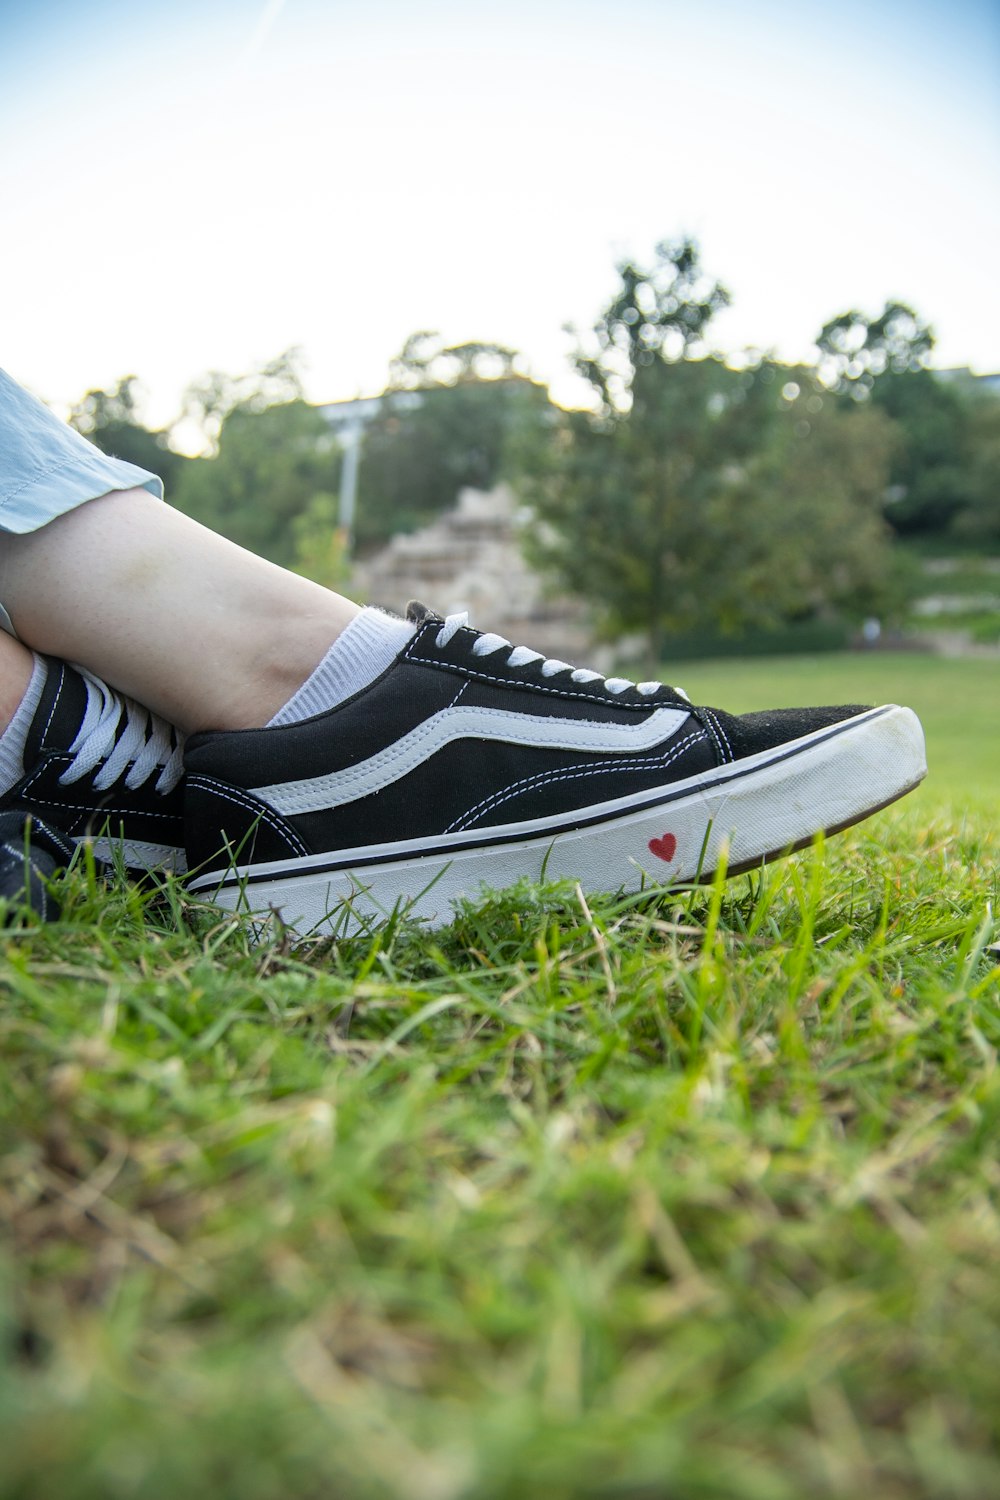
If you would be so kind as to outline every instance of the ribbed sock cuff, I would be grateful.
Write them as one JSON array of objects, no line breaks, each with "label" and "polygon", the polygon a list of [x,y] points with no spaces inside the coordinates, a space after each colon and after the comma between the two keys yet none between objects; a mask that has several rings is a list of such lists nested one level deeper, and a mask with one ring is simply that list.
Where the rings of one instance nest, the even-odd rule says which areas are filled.
[{"label": "ribbed sock cuff", "polygon": [[413,634],[415,627],[411,623],[373,608],[364,608],[338,637],[316,669],[291,698],[270,720],[267,728],[295,723],[323,712],[369,685],[388,668]]}]

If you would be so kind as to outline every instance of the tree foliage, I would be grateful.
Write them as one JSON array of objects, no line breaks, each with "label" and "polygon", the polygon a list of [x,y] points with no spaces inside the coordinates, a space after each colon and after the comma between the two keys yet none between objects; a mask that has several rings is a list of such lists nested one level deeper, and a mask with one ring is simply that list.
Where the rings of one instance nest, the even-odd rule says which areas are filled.
[{"label": "tree foliage", "polygon": [[190,461],[174,499],[178,508],[242,546],[281,565],[308,571],[310,559],[302,551],[326,520],[333,535],[341,456],[325,418],[303,399],[293,362],[283,355],[257,372],[235,380],[215,373],[191,389],[197,392],[187,410],[196,404],[210,430],[217,425],[216,456]]},{"label": "tree foliage", "polygon": [[899,375],[925,369],[934,344],[934,332],[909,305],[897,301],[888,301],[880,314],[872,318],[856,308],[839,314],[824,325],[816,340],[819,353],[818,376],[828,389],[863,400],[870,394],[879,378],[886,375]]},{"label": "tree foliage", "polygon": [[387,391],[422,390],[453,387],[473,381],[479,382],[513,378],[523,373],[518,366],[520,358],[517,352],[505,346],[489,342],[470,342],[446,347],[437,331],[418,331],[407,338],[401,351],[390,361]]},{"label": "tree foliage", "polygon": [[989,457],[989,414],[996,400],[941,377],[927,367],[935,340],[931,328],[906,303],[888,302],[880,315],[871,318],[856,310],[843,313],[826,323],[817,338],[819,380],[827,388],[860,410],[871,404],[892,421],[896,434],[884,512],[894,531],[900,535],[945,536],[954,531],[970,536],[989,534],[989,525],[983,525],[981,511],[989,509],[996,481]]},{"label": "tree foliage", "polygon": [[840,614],[857,619],[895,604],[886,525],[882,512],[896,436],[891,422],[877,409],[852,413],[816,390],[805,371],[785,386],[799,385],[798,395],[782,398],[765,442],[719,497],[706,519],[720,556],[732,562],[710,579],[703,608],[713,626],[725,633],[744,628],[763,629]]},{"label": "tree foliage", "polygon": [[617,265],[621,287],[593,328],[590,349],[579,348],[574,361],[579,372],[591,383],[605,414],[629,409],[636,370],[652,367],[658,359],[668,363],[707,354],[706,331],[713,317],[731,301],[727,290],[703,271],[697,246],[689,237],[674,242],[666,241],[657,244],[653,264],[646,269],[629,260]]},{"label": "tree foliage", "polygon": [[357,527],[358,542],[371,545],[424,524],[453,504],[461,487],[489,489],[508,473],[513,442],[523,425],[542,421],[548,406],[546,390],[520,372],[517,353],[500,345],[480,342],[446,347],[436,333],[422,332],[412,335],[390,366],[390,380],[378,415],[365,430],[360,470]]},{"label": "tree foliage", "polygon": [[302,401],[304,396],[300,371],[301,351],[293,346],[266,362],[236,376],[214,369],[190,384],[184,393],[182,417],[200,432],[210,452],[217,452],[224,422],[231,413],[260,414],[274,407]]},{"label": "tree foliage", "polygon": [[969,401],[966,435],[964,476],[966,487],[967,506],[954,518],[953,527],[956,533],[965,539],[994,547],[1000,544],[1000,399],[992,392]]},{"label": "tree foliage", "polygon": [[647,272],[630,263],[618,268],[622,284],[595,330],[594,346],[576,361],[595,389],[596,413],[568,413],[553,444],[537,452],[527,491],[539,523],[528,547],[564,586],[592,600],[607,635],[640,629],[659,656],[669,634],[772,626],[842,610],[871,611],[887,567],[881,507],[892,446],[892,427],[882,413],[845,413],[807,376],[765,362],[741,370],[706,351],[709,320],[728,301],[724,289],[705,275],[691,241],[658,247],[656,264]]},{"label": "tree foliage", "polygon": [[955,389],[926,369],[884,373],[874,384],[870,403],[895,423],[898,435],[891,468],[886,516],[896,533],[903,534],[944,534],[960,514],[976,500],[970,467],[972,436],[970,403]]}]

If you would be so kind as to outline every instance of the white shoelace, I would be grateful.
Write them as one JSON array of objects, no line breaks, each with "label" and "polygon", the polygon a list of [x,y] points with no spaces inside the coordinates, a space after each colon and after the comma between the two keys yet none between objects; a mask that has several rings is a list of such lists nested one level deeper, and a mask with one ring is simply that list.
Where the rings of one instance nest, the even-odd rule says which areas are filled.
[{"label": "white shoelace", "polygon": [[[579,683],[602,682],[606,690],[616,696],[634,687],[642,696],[651,696],[662,688],[663,684],[657,681],[634,682],[622,677],[605,678],[596,670],[580,668],[556,658],[547,658],[541,653],[525,646],[513,647],[511,642],[498,634],[488,632],[479,635],[472,647],[473,655],[485,657],[503,649],[511,650],[506,665],[518,667],[541,662],[541,676],[551,677],[564,672],[569,673],[571,681]],[[440,649],[446,646],[458,631],[470,624],[467,611],[448,615],[436,637],[436,643]]]},{"label": "white shoelace", "polygon": [[[169,724],[135,702],[116,693],[98,678],[78,667],[87,685],[87,703],[82,724],[69,750],[74,759],[60,777],[60,784],[72,784],[93,771],[98,765],[102,767],[93,784],[97,791],[107,790],[128,770],[123,785],[134,791],[159,770],[155,791],[165,795],[175,788],[183,773],[183,740]],[[124,729],[118,735],[124,715]]]}]

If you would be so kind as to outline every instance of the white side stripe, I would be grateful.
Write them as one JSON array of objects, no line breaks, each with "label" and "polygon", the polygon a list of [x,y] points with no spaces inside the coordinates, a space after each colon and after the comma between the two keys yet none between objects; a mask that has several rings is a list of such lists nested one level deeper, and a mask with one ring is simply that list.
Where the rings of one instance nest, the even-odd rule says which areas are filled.
[{"label": "white side stripe", "polygon": [[490,740],[530,747],[617,754],[642,751],[669,740],[690,717],[684,709],[660,708],[641,722],[621,724],[526,715],[498,709],[455,707],[438,712],[383,751],[351,767],[316,777],[253,788],[253,794],[284,815],[295,815],[341,806],[369,795],[406,776],[446,745],[457,740]]}]

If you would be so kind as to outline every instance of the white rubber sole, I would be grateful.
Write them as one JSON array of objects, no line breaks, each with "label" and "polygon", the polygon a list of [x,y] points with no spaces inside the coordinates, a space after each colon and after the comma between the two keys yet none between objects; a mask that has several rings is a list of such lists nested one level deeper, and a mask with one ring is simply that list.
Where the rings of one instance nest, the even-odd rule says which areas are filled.
[{"label": "white rubber sole", "polygon": [[103,836],[95,837],[81,836],[75,838],[76,844],[89,843],[97,857],[114,866],[120,858],[127,869],[135,873],[166,872],[182,875],[186,869],[186,856],[183,848],[134,840],[119,840]]},{"label": "white rubber sole", "polygon": [[189,888],[228,910],[262,914],[277,910],[286,925],[299,933],[349,932],[398,908],[435,926],[451,920],[455,901],[513,884],[520,878],[579,881],[586,892],[688,884],[712,877],[725,848],[727,872],[735,874],[808,844],[818,832],[835,832],[857,822],[912,790],[926,775],[924,738],[914,712],[890,704],[741,761],[653,791],[591,806],[571,819],[548,819],[414,841],[385,844],[233,869],[192,879]]}]

